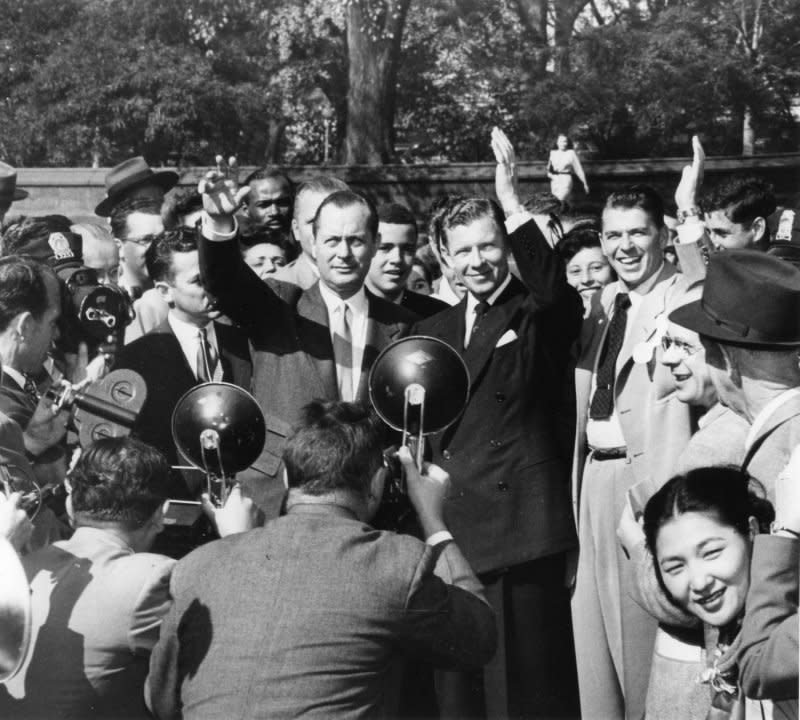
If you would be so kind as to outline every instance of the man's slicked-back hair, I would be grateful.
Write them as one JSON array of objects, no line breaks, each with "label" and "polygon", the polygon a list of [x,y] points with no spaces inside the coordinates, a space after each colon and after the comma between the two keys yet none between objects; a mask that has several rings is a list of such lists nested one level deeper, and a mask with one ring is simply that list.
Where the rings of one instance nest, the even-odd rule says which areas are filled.
[{"label": "man's slicked-back hair", "polygon": [[263,166],[255,170],[245,178],[243,185],[248,185],[252,182],[262,180],[268,180],[273,179],[284,183],[293,196],[295,187],[288,175],[279,169],[268,166]]},{"label": "man's slicked-back hair", "polygon": [[762,180],[751,177],[735,178],[713,188],[702,198],[701,203],[704,212],[723,211],[732,222],[741,224],[750,223],[758,217],[766,218],[776,211],[777,205],[776,198],[772,187]]},{"label": "man's slicked-back hair", "polygon": [[161,216],[161,204],[150,198],[139,197],[125,199],[115,205],[111,211],[109,218],[112,231],[115,238],[123,241],[127,239],[128,228],[127,227],[127,219],[130,214],[137,212],[153,215]]},{"label": "man's slicked-back hair", "polygon": [[415,217],[409,208],[397,203],[387,203],[379,206],[377,210],[380,223],[400,225],[403,226],[409,226],[413,229],[415,242],[418,236],[418,230]]},{"label": "man's slicked-back hair", "polygon": [[646,212],[658,229],[664,228],[664,205],[660,194],[651,186],[644,184],[637,184],[612,193],[607,198],[604,209],[639,209]]},{"label": "man's slicked-back hair", "polygon": [[376,415],[364,404],[335,401],[314,401],[303,408],[300,419],[289,438],[283,454],[290,488],[297,488],[310,495],[320,495],[339,490],[354,492],[363,497],[368,490],[372,477],[382,464],[382,426]]},{"label": "man's slicked-back hair", "polygon": [[0,332],[5,332],[12,320],[21,313],[30,312],[38,321],[48,308],[48,300],[46,277],[56,277],[51,269],[43,263],[26,256],[9,256],[0,258]]},{"label": "man's slicked-back hair", "polygon": [[166,491],[170,467],[164,455],[149,445],[131,437],[109,437],[96,440],[83,452],[70,475],[72,509],[78,523],[105,522],[122,523],[127,529],[134,530],[144,525],[167,498]]},{"label": "man's slicked-back hair", "polygon": [[[295,194],[296,199],[305,193],[309,193],[330,194],[338,191],[349,190],[350,188],[344,181],[337,177],[328,175],[316,175],[304,181],[297,186]],[[299,204],[295,201],[294,208],[294,218],[299,221],[303,219],[297,217],[297,213]]]},{"label": "man's slicked-back hair", "polygon": [[323,210],[328,207],[334,207],[340,209],[344,209],[356,206],[364,207],[368,212],[367,228],[370,233],[373,240],[377,237],[379,221],[377,211],[372,201],[364,195],[348,189],[334,192],[326,198],[320,205],[316,213],[312,225],[315,238],[318,230],[320,216]]},{"label": "man's slicked-back hair", "polygon": [[145,257],[145,264],[150,277],[154,282],[163,281],[169,282],[174,278],[173,257],[175,253],[185,253],[198,250],[197,229],[180,226],[172,230],[165,231],[156,236],[146,252]]},{"label": "man's slicked-back hair", "polygon": [[469,197],[455,201],[449,205],[441,217],[441,242],[446,247],[448,243],[447,231],[458,226],[465,226],[483,218],[488,217],[492,219],[505,239],[506,235],[504,214],[498,204],[489,198],[481,197]]}]

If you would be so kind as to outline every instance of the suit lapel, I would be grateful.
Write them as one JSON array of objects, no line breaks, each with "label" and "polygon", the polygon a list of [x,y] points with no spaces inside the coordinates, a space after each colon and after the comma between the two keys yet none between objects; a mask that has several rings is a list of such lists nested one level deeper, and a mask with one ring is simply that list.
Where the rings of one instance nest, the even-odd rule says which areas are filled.
[{"label": "suit lapel", "polygon": [[380,352],[397,339],[403,329],[400,324],[384,316],[378,303],[370,292],[366,291],[368,306],[368,314],[364,352],[362,359],[358,384],[355,398],[362,401],[368,398],[368,378],[370,370]]},{"label": "suit lapel", "polygon": [[641,303],[632,320],[632,324],[621,349],[617,361],[617,376],[621,374],[623,370],[632,360],[636,347],[643,344],[654,344],[659,342],[658,331],[662,324],[666,330],[667,317],[666,296],[670,284],[670,279],[675,273],[675,269],[666,261],[653,288],[642,297]]},{"label": "suit lapel", "polygon": [[317,282],[302,294],[297,306],[297,311],[304,321],[309,323],[308,332],[298,333],[298,341],[304,351],[301,355],[309,364],[319,379],[324,392],[324,397],[331,398],[338,398],[338,388],[332,342],[331,342],[327,308],[321,295]]},{"label": "suit lapel", "polygon": [[198,383],[193,369],[190,366],[178,339],[175,335],[168,321],[166,320],[150,332],[163,336],[161,345],[166,361],[170,358],[179,358],[179,365],[175,368],[184,375],[186,385],[192,386]]},{"label": "suit lapel", "polygon": [[[476,383],[492,354],[499,339],[511,324],[525,292],[519,281],[512,277],[511,281],[508,286],[490,307],[478,328],[473,331],[469,344],[464,350],[463,357],[469,372],[471,386]],[[465,326],[466,302],[462,314],[462,326]],[[463,341],[463,334],[459,344],[454,347],[459,347]]]},{"label": "suit lapel", "polygon": [[800,415],[800,395],[795,395],[777,408],[767,419],[753,439],[752,443],[749,448],[743,466],[746,467],[765,439],[780,426],[792,418],[796,416]]}]

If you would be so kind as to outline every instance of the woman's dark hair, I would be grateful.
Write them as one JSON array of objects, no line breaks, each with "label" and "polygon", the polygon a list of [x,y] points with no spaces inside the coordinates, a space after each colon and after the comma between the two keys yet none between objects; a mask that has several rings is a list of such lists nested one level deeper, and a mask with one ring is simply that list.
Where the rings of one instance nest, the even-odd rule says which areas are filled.
[{"label": "woman's dark hair", "polygon": [[586,226],[570,229],[557,244],[555,249],[560,256],[566,264],[579,252],[584,249],[601,247],[599,230]]},{"label": "woman's dark hair", "polygon": [[731,527],[745,537],[749,531],[749,517],[755,517],[762,532],[766,532],[775,516],[773,505],[764,497],[763,487],[746,473],[735,467],[704,467],[674,477],[650,498],[644,510],[644,529],[647,545],[654,557],[658,533],[662,526],[672,519],[689,512],[713,513],[720,523]]}]

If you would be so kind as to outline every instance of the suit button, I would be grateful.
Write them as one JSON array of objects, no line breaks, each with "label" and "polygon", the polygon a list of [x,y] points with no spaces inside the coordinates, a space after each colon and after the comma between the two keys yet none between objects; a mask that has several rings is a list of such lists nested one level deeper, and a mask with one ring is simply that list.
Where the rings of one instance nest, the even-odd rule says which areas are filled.
[{"label": "suit button", "polygon": [[505,401],[506,397],[503,393],[499,392],[498,391],[495,395],[496,400],[499,404]]},{"label": "suit button", "polygon": [[444,459],[447,460],[451,459],[451,454],[449,450],[444,450],[442,454]]},{"label": "suit button", "polygon": [[507,491],[508,489],[508,483],[504,481],[499,481],[497,484],[497,488],[501,491]]}]

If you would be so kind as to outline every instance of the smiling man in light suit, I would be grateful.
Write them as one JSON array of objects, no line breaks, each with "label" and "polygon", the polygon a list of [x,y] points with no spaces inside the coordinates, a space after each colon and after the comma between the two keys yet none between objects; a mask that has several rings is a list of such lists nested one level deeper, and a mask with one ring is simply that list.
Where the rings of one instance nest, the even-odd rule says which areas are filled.
[{"label": "smiling man in light suit", "polygon": [[[574,717],[575,679],[570,644],[569,599],[564,583],[564,553],[576,546],[568,495],[569,443],[558,435],[569,350],[580,329],[583,302],[566,281],[563,263],[544,238],[532,216],[523,209],[516,190],[513,149],[503,132],[494,130],[492,142],[498,163],[496,191],[503,210],[486,197],[455,200],[442,214],[442,256],[469,291],[459,303],[415,325],[414,332],[441,338],[461,353],[471,378],[470,398],[462,417],[452,426],[432,439],[433,461],[450,472],[454,482],[445,507],[449,529],[484,584],[498,618],[499,651],[481,677],[449,674],[437,678],[442,717]],[[509,262],[512,252],[520,270],[522,282],[509,273]]]},{"label": "smiling man in light suit", "polygon": [[573,615],[582,715],[603,720],[643,717],[656,622],[633,602],[628,589],[634,579],[616,532],[624,510],[641,511],[653,488],[653,475],[670,477],[670,468],[685,447],[691,435],[689,408],[676,397],[670,373],[657,359],[666,325],[667,311],[687,289],[687,283],[663,257],[665,234],[662,200],[651,187],[640,185],[610,195],[603,210],[601,246],[619,279],[594,296],[592,310],[584,325],[576,374],[577,428],[573,467],[573,501],[577,519],[580,551],[573,605]]}]

